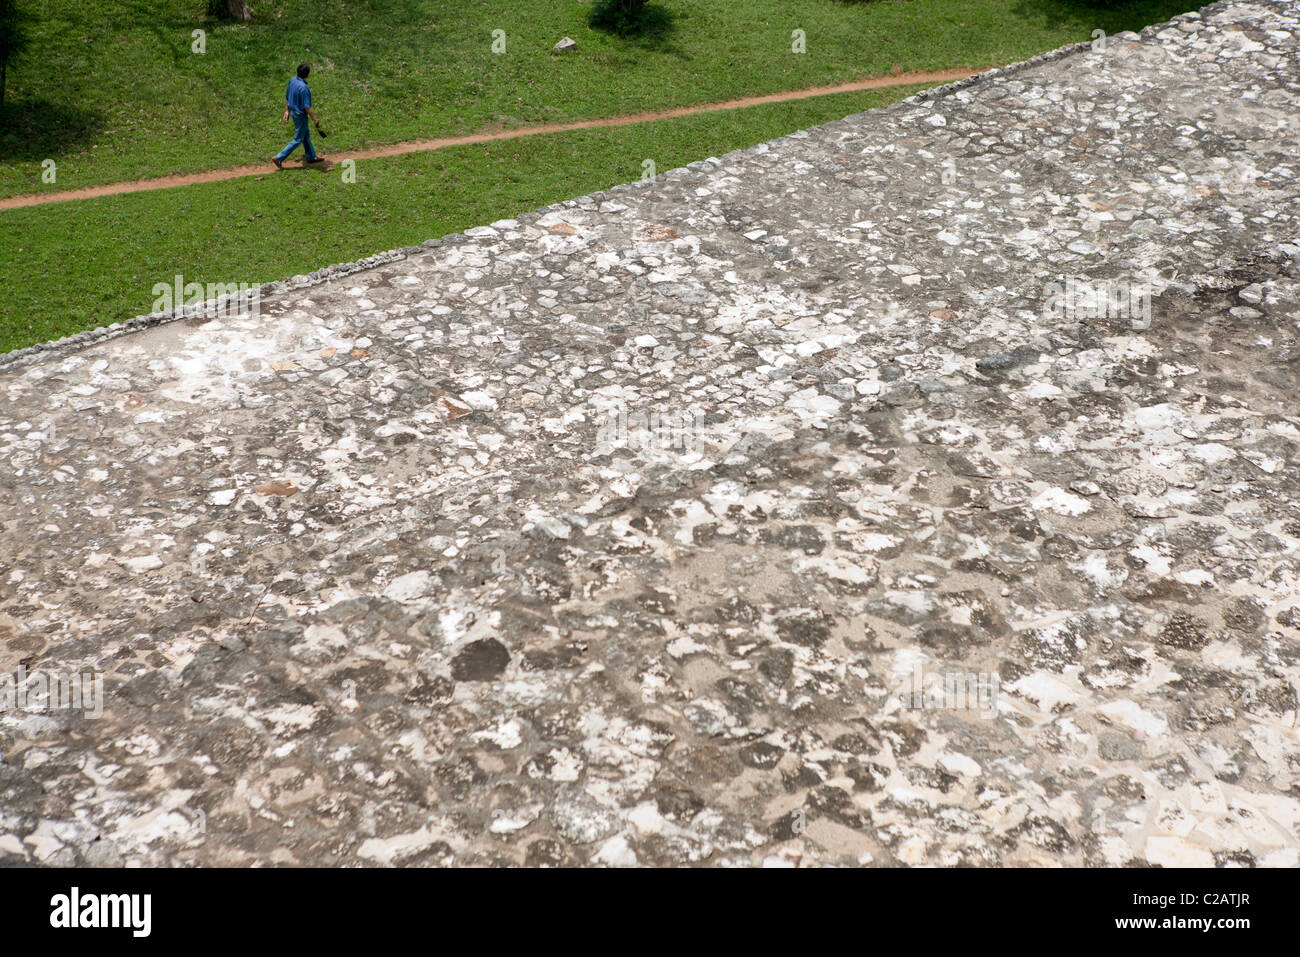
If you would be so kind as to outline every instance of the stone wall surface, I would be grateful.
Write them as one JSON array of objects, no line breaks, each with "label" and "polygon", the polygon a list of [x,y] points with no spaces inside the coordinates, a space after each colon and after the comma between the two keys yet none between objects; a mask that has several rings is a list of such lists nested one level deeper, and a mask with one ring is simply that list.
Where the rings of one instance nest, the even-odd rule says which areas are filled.
[{"label": "stone wall surface", "polygon": [[[0,713],[0,863],[274,864],[1300,864],[1300,342],[1300,8],[1293,2],[1220,3],[1170,23],[1070,50],[633,185],[263,289],[260,314],[143,322],[12,356],[0,368],[0,673],[102,675],[103,705]],[[1090,315],[1079,289],[1119,290],[1109,314]]]}]

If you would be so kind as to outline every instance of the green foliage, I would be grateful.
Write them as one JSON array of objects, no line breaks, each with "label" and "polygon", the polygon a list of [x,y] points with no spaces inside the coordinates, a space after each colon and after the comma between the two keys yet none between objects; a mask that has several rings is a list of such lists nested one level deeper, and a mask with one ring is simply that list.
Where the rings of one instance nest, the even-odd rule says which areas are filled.
[{"label": "green foliage", "polygon": [[624,35],[635,34],[656,27],[663,19],[646,15],[656,8],[648,6],[648,0],[594,0],[589,22],[593,27]]},{"label": "green foliage", "polygon": [[207,11],[210,16],[218,19],[233,20],[245,20],[250,18],[246,4],[239,0],[207,0]]},{"label": "green foliage", "polygon": [[16,0],[0,0],[0,60],[7,61],[25,48],[29,39],[26,33],[28,16],[19,6]]},{"label": "green foliage", "polygon": [[30,40],[27,30],[28,19],[26,14],[18,7],[17,0],[0,0],[0,107],[4,104],[6,80],[9,66],[14,59],[28,47]]}]

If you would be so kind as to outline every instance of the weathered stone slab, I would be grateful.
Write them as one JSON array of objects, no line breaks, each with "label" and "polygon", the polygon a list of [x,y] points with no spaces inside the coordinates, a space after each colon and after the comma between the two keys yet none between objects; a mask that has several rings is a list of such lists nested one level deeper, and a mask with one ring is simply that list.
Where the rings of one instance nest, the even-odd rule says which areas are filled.
[{"label": "weathered stone slab", "polygon": [[1300,375],[1296,158],[1300,153],[1300,13],[1292,2],[1224,3],[1094,49],[1078,48],[617,190],[262,290],[261,315],[148,322],[8,358],[0,380],[0,672],[102,675],[103,706],[0,714],[0,859],[62,863],[745,863],[1298,864],[1300,744],[1295,727],[1300,656]]}]

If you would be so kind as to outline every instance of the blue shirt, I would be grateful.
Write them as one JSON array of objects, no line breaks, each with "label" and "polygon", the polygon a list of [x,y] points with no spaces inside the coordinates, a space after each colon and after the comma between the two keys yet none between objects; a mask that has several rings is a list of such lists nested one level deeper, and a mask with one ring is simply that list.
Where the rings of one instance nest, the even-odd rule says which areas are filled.
[{"label": "blue shirt", "polygon": [[311,95],[307,84],[302,78],[295,76],[290,80],[286,92],[286,98],[289,108],[294,112],[302,112],[311,106]]}]

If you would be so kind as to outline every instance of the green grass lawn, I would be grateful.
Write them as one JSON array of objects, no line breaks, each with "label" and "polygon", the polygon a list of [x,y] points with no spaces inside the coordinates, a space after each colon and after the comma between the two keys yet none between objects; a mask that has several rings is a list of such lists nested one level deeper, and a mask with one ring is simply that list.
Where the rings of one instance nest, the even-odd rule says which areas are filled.
[{"label": "green grass lawn", "polygon": [[[324,153],[401,140],[688,105],[904,70],[980,66],[1022,59],[1102,30],[1112,33],[1168,18],[1191,1],[1141,0],[1100,7],[1078,0],[658,0],[666,28],[649,38],[626,39],[587,29],[588,2],[550,0],[255,0],[255,23],[218,26],[202,16],[205,0],[43,0],[30,51],[12,71],[0,139],[0,195],[71,188],[126,179],[219,168],[271,156],[290,136],[279,121],[284,83],[299,58],[314,62],[311,87],[330,135]],[[343,184],[339,172],[297,171],[195,186],[0,212],[0,353],[150,312],[153,284],[182,273],[189,282],[264,282],[435,237],[638,178],[647,157],[663,171],[901,98],[915,91],[903,88],[832,96],[610,129],[573,132],[358,163],[358,183]],[[40,160],[49,157],[59,165],[56,185],[40,184]],[[566,33],[579,42],[578,51],[556,56],[549,48]],[[190,53],[190,30],[208,29],[206,54]],[[806,32],[807,53],[789,52],[793,29]],[[507,52],[492,54],[492,29],[506,30]]]},{"label": "green grass lawn", "polygon": [[343,184],[340,168],[325,173],[310,168],[182,188],[6,211],[0,248],[0,353],[151,311],[154,282],[170,282],[177,272],[197,282],[264,282],[419,242],[639,178],[648,157],[663,171],[905,97],[918,87],[843,94],[616,128],[578,131],[357,162],[355,184]]},{"label": "green grass lawn", "polygon": [[[1120,4],[1065,0],[655,0],[660,29],[640,38],[621,38],[588,27],[591,0],[255,0],[253,23],[221,25],[206,16],[206,0],[19,0],[35,16],[31,48],[10,70],[7,107],[0,119],[0,196],[239,165],[271,156],[290,138],[280,119],[285,84],[300,59],[314,63],[310,84],[333,151],[416,138],[674,107],[912,69],[979,67],[1019,60],[1066,43],[1089,38],[1092,30],[1138,28],[1196,5],[1190,0],[1131,0]],[[565,34],[577,40],[578,50],[556,55],[551,48]],[[57,163],[56,183],[41,183],[41,160]],[[206,53],[192,53],[192,30],[206,29]],[[794,29],[805,31],[807,53],[790,52]],[[492,53],[492,30],[505,31],[506,52]]]}]

